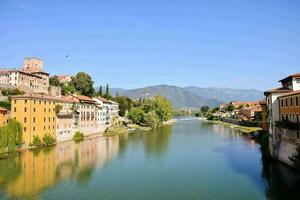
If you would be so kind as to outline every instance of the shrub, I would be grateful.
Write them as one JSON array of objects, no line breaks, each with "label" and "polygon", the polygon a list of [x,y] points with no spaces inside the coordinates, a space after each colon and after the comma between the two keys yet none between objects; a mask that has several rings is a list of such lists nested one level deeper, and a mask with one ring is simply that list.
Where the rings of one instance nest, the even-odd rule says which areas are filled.
[{"label": "shrub", "polygon": [[0,107],[7,108],[5,109],[11,110],[11,102],[7,101],[0,101]]},{"label": "shrub", "polygon": [[49,146],[54,145],[56,141],[51,134],[48,133],[44,134],[44,135],[42,139],[43,139],[43,142],[45,146]]},{"label": "shrub", "polygon": [[151,111],[149,112],[144,114],[144,120],[146,125],[151,127],[154,128],[156,127],[160,124],[160,120],[158,116],[155,111]]},{"label": "shrub", "polygon": [[128,113],[128,117],[131,121],[132,120],[133,123],[139,124],[143,122],[144,111],[140,108],[134,107],[136,108],[132,108]]},{"label": "shrub", "polygon": [[300,147],[299,145],[296,149],[296,152],[292,154],[293,155],[288,158],[292,161],[292,162],[295,168],[299,170],[300,170]]},{"label": "shrub", "polygon": [[33,138],[32,145],[35,146],[41,146],[42,144],[42,142],[40,138],[38,137],[40,136],[34,135]]},{"label": "shrub", "polygon": [[84,138],[84,134],[78,131],[76,132],[75,133],[73,137],[73,139],[75,142],[79,142],[83,140]]}]

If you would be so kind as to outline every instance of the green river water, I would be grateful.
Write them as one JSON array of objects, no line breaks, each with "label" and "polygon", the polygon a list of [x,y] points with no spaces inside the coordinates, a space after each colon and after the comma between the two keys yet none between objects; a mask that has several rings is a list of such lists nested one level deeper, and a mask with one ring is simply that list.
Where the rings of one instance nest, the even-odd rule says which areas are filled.
[{"label": "green river water", "polygon": [[230,128],[223,125],[215,125],[197,120],[191,119],[189,120],[181,120],[176,124],[158,129],[150,132],[132,133],[110,137],[98,137],[86,140],[78,144],[71,141],[60,143],[55,147],[23,152],[5,159],[0,159],[0,199],[100,199],[109,200],[113,199],[128,200],[172,200],[199,199],[218,200],[222,199],[231,200],[264,199],[300,199],[300,178],[297,173],[284,165],[273,161],[262,161],[259,145]]}]

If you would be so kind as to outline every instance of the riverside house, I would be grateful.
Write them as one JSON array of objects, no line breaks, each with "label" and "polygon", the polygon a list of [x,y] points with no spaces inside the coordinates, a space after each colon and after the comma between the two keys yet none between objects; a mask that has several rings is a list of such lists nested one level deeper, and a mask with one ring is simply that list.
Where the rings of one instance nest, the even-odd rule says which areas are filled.
[{"label": "riverside house", "polygon": [[28,94],[26,95],[12,96],[11,101],[12,105],[11,106],[12,110],[11,111],[11,117],[21,123],[23,127],[23,139],[26,145],[31,144],[35,135],[41,138],[47,133],[51,135],[56,139],[56,118],[55,107],[58,101],[59,100],[55,97],[45,95],[33,94]]},{"label": "riverside house", "polygon": [[71,99],[75,101],[76,109],[75,111],[79,113],[78,128],[78,130],[86,135],[88,134],[92,134],[102,132],[97,128],[96,117],[96,101],[89,97],[81,95],[73,94],[71,94],[66,97],[69,99]]},{"label": "riverside house", "polygon": [[289,76],[279,81],[283,85],[279,88],[273,89],[265,92],[267,102],[268,120],[268,130],[269,134],[270,148],[271,156],[289,165],[293,165],[292,164],[289,158],[295,151],[296,147],[300,144],[300,129],[299,125],[300,107],[300,72]]},{"label": "riverside house", "polygon": [[0,126],[5,126],[7,124],[8,116],[8,110],[6,108],[0,107]]}]

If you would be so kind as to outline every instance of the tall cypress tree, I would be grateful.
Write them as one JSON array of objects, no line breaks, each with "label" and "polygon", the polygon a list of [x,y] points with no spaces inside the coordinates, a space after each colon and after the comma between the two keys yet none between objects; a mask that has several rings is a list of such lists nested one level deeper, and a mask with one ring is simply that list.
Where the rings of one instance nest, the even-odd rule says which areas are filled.
[{"label": "tall cypress tree", "polygon": [[110,97],[109,90],[109,85],[107,83],[106,88],[106,90],[105,97],[108,98]]},{"label": "tall cypress tree", "polygon": [[98,92],[98,95],[101,96],[103,95],[102,89],[102,85],[101,84]]}]

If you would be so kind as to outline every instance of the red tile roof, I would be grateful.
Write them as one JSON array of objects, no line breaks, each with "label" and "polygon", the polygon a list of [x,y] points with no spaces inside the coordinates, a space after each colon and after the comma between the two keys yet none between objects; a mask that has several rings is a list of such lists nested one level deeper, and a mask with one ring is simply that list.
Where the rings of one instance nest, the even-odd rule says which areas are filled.
[{"label": "red tile roof", "polygon": [[0,111],[4,111],[7,112],[8,110],[6,108],[0,107]]},{"label": "red tile roof", "polygon": [[272,89],[263,93],[266,95],[267,95],[271,93],[283,93],[292,91],[288,88],[285,87],[282,87],[278,88]]},{"label": "red tile roof", "polygon": [[278,98],[284,97],[296,95],[300,94],[300,90],[298,91],[294,91],[288,92],[288,93],[281,96]]},{"label": "red tile roof", "polygon": [[93,99],[87,96],[74,94],[70,94],[70,96],[72,96],[74,98],[78,99],[80,101],[85,101],[93,103],[95,102]]},{"label": "red tile roof", "polygon": [[96,98],[102,101],[102,102],[111,104],[112,103],[108,100],[104,98],[99,96],[100,97],[94,97]]}]

